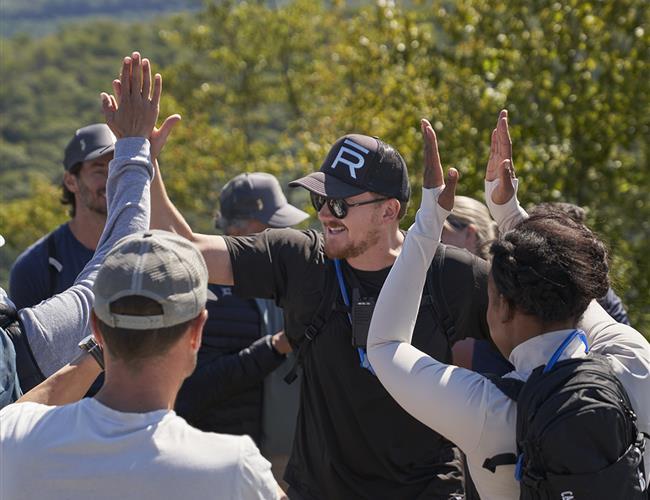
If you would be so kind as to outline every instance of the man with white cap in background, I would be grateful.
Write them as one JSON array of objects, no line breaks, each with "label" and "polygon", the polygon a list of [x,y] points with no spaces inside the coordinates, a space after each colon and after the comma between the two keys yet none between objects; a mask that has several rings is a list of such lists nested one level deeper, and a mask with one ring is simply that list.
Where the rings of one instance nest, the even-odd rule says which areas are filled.
[{"label": "man with white cap in background", "polygon": [[[283,331],[282,311],[272,300],[256,299],[243,299],[233,295],[231,286],[209,285],[210,289],[218,299],[207,301],[208,319],[204,328],[197,369],[187,380],[181,389],[176,404],[176,411],[193,425],[201,430],[251,436],[273,464],[276,477],[281,477],[291,449],[299,398],[299,384],[289,385],[282,380],[291,363],[285,363],[286,355],[292,350]],[[229,236],[244,236],[259,233],[268,228],[282,228],[296,225],[308,218],[308,214],[288,203],[277,179],[272,174],[255,172],[237,175],[224,186],[220,194],[220,207],[215,224]]]}]

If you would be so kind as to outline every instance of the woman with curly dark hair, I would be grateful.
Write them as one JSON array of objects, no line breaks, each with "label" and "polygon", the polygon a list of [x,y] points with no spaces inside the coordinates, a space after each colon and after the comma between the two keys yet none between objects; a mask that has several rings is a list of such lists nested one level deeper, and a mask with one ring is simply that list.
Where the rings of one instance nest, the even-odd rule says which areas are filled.
[{"label": "woman with curly dark hair", "polygon": [[[589,462],[581,472],[601,471],[625,457],[632,460],[622,484],[609,482],[618,489],[615,494],[594,490],[584,498],[638,498],[621,492],[628,486],[641,496],[647,485],[639,467],[644,444],[635,431],[650,432],[650,345],[636,329],[614,322],[593,299],[601,297],[608,289],[608,267],[606,246],[586,227],[560,213],[551,212],[529,218],[517,202],[506,113],[502,112],[492,138],[491,156],[486,175],[486,200],[502,235],[491,247],[492,265],[488,285],[489,304],[487,318],[493,341],[515,368],[501,379],[492,379],[466,369],[444,364],[414,348],[410,343],[426,273],[438,245],[443,224],[452,206],[457,173],[451,169],[445,186],[434,131],[425,120],[422,126],[425,139],[425,168],[421,206],[397,259],[382,289],[375,308],[368,337],[368,355],[375,372],[386,389],[409,414],[454,442],[466,454],[470,472],[482,499],[546,498],[575,498],[569,488],[552,497],[543,495],[545,476],[532,488],[534,497],[523,495],[528,477],[532,454],[522,450],[519,429],[535,419],[521,400],[531,392],[529,383],[540,381],[547,372],[598,361],[620,395],[621,415],[635,412],[637,419],[621,417],[630,427],[601,426],[597,422],[588,429],[579,427],[565,439],[549,438],[539,446],[550,449],[552,457],[562,461],[585,451]],[[583,394],[576,392],[568,395],[567,405],[576,403],[589,414],[582,402]],[[508,385],[522,389],[517,403],[507,389]],[[573,479],[577,469],[555,473]],[[601,449],[615,448],[613,459]],[[538,394],[532,394],[542,403],[547,401]],[[647,450],[644,461],[650,464]],[[518,421],[518,409],[524,422]],[[512,463],[503,458],[513,456]]]}]

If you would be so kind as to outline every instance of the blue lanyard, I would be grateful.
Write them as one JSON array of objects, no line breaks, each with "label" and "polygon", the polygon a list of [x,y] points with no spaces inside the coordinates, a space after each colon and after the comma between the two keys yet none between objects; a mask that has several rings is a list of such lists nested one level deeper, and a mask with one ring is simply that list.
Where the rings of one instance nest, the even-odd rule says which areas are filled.
[{"label": "blue lanyard", "polygon": [[[353,327],[352,318],[350,310],[350,302],[341,268],[340,259],[333,259],[334,264],[340,291],[345,305],[348,309],[347,314],[351,327]],[[370,363],[365,350],[361,347],[357,347],[357,350],[359,357],[361,367],[366,369],[374,375],[376,374]]]},{"label": "blue lanyard", "polygon": [[585,353],[589,353],[589,348],[585,333],[583,331],[576,329],[569,334],[560,345],[556,350],[545,367],[543,371],[544,374],[549,372],[553,367],[558,360],[561,355],[571,342],[578,336],[582,342],[585,346]]},{"label": "blue lanyard", "polygon": [[[567,335],[567,336],[550,358],[543,371],[544,374],[548,373],[556,363],[561,355],[571,342],[577,337],[581,340],[585,347],[585,353],[589,353],[589,347],[585,333],[580,330],[576,329]],[[517,481],[521,481],[523,476],[523,466],[524,454],[521,452],[517,458],[515,469],[515,478]]]}]

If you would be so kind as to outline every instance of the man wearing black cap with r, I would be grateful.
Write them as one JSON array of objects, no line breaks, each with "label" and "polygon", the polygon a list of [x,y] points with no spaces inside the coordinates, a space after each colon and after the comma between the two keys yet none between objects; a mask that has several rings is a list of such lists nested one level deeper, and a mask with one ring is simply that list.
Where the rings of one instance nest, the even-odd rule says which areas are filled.
[{"label": "man wearing black cap with r", "polygon": [[62,185],[62,203],[70,205],[71,219],[32,245],[19,256],[11,269],[9,295],[18,308],[29,307],[69,288],[87,263],[93,256],[106,221],[107,209],[105,190],[109,163],[113,158],[115,137],[106,124],[98,123],[79,128],[66,147],[63,162],[65,169]]},{"label": "man wearing black cap with r", "polygon": [[[270,230],[251,237],[217,237],[192,233],[159,186],[153,186],[152,209],[166,212],[170,226],[195,242],[202,251],[210,272],[210,282],[234,284],[234,292],[242,297],[273,298],[284,310],[286,331],[303,369],[300,408],[292,453],[285,475],[291,499],[453,499],[463,497],[462,469],[456,448],[449,441],[409,416],[382,387],[366,357],[365,341],[374,302],[400,250],[405,237],[399,226],[411,194],[405,161],[393,147],[376,138],[355,134],[342,137],[334,144],[319,171],[290,183],[308,190],[324,231]],[[485,263],[466,252],[446,247],[432,267],[415,328],[413,344],[438,359],[450,361],[451,344],[464,337],[488,337],[485,320],[487,271]],[[434,135],[425,133],[425,157],[437,152]]]}]

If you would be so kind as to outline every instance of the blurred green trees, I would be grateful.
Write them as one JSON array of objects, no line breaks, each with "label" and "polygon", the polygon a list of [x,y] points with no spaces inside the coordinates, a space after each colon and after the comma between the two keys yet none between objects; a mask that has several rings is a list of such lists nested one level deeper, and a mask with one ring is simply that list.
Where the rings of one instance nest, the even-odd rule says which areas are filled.
[{"label": "blurred green trees", "polygon": [[[502,106],[509,109],[517,172],[523,182],[519,197],[525,205],[545,200],[567,200],[589,208],[589,221],[612,247],[614,288],[623,296],[635,326],[650,333],[650,264],[643,258],[650,236],[650,175],[647,139],[650,135],[650,8],[642,0],[493,3],[486,0],[413,1],[401,7],[384,0],[354,8],[342,1],[295,0],[288,2],[223,2],[208,3],[202,12],[134,29],[121,25],[70,28],[45,40],[20,39],[5,43],[29,49],[3,63],[3,74],[8,76],[0,94],[0,113],[13,117],[0,125],[1,174],[4,186],[12,183],[11,195],[1,194],[11,208],[28,200],[38,204],[37,193],[27,187],[27,172],[56,173],[64,144],[74,128],[99,119],[95,95],[108,87],[123,54],[138,48],[160,66],[165,80],[164,114],[179,111],[184,117],[163,154],[162,163],[169,192],[196,228],[211,232],[218,190],[227,179],[242,171],[265,170],[287,180],[319,167],[330,143],[347,131],[376,135],[398,147],[408,162],[416,196],[410,210],[410,221],[418,204],[422,153],[418,118],[428,117],[438,131],[443,162],[462,171],[460,193],[480,197],[491,129]],[[36,232],[36,224],[16,227],[3,211],[0,227],[14,253],[21,248],[10,236],[17,229],[29,235]]]}]

